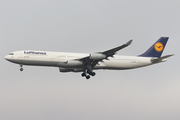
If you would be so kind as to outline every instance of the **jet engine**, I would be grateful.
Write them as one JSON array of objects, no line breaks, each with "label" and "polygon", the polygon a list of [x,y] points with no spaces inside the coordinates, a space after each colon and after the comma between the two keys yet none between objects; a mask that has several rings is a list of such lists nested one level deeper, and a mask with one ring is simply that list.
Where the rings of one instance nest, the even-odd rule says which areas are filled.
[{"label": "jet engine", "polygon": [[101,60],[106,58],[106,55],[99,53],[92,53],[94,54],[90,54],[90,59],[93,60]]},{"label": "jet engine", "polygon": [[62,72],[83,72],[83,69],[76,69],[64,68],[59,67],[59,71]]},{"label": "jet engine", "polygon": [[80,66],[84,64],[83,63],[82,61],[74,60],[68,60],[67,64],[69,65],[67,66],[72,66],[72,67],[76,66]]},{"label": "jet engine", "polygon": [[60,68],[59,66],[59,71],[62,72],[73,72],[73,69],[64,68]]}]

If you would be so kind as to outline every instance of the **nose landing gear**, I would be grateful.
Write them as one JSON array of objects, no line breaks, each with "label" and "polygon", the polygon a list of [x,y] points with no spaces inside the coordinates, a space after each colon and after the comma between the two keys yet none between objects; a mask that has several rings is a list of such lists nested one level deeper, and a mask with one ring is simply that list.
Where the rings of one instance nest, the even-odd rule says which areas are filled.
[{"label": "nose landing gear", "polygon": [[21,66],[20,71],[24,71],[23,70],[22,66],[24,66],[20,64],[20,68]]}]

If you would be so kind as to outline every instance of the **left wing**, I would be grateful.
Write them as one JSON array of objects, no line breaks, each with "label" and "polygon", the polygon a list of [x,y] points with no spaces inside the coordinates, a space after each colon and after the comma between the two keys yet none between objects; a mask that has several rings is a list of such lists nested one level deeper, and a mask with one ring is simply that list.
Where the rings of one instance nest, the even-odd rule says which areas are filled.
[{"label": "left wing", "polygon": [[85,65],[93,67],[97,64],[98,64],[99,61],[104,61],[102,60],[107,59],[108,61],[108,57],[113,57],[114,54],[116,54],[116,52],[128,46],[132,43],[132,40],[128,41],[127,43],[117,47],[103,52],[99,52],[91,54],[89,56],[82,58],[76,60],[82,61]]}]

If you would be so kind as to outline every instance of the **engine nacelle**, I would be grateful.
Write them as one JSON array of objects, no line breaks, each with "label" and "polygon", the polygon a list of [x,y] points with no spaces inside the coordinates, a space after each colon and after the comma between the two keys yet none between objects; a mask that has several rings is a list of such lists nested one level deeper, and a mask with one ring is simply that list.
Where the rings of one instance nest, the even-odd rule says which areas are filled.
[{"label": "engine nacelle", "polygon": [[83,63],[82,61],[74,60],[68,60],[67,64],[69,65],[67,66],[72,66],[72,67],[76,66],[80,66],[84,64]]},{"label": "engine nacelle", "polygon": [[106,58],[106,55],[99,53],[92,53],[94,54],[90,54],[90,59],[93,60],[101,60]]},{"label": "engine nacelle", "polygon": [[59,66],[59,71],[62,72],[83,72],[83,69],[76,69],[64,68],[60,68]]},{"label": "engine nacelle", "polygon": [[59,71],[62,72],[73,72],[73,69],[64,68],[60,68],[59,66]]},{"label": "engine nacelle", "polygon": [[74,69],[73,72],[83,72],[85,70],[81,69]]}]

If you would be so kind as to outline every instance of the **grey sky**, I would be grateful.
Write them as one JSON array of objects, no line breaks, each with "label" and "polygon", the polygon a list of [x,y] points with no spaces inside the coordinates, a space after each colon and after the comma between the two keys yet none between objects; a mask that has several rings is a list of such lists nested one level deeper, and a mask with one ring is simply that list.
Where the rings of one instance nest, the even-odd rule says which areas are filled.
[{"label": "grey sky", "polygon": [[[145,0],[116,0],[112,1],[102,0],[93,0],[89,1],[81,0],[72,1],[66,0],[65,1],[53,0],[49,1],[45,0],[32,0],[28,1],[22,0],[0,0],[0,56],[1,56],[0,63],[0,120],[46,120],[55,119],[68,120],[76,119],[83,120],[113,120],[146,120],[150,120],[154,119],[163,120],[167,120],[171,119],[176,120],[180,120],[180,98],[179,55],[180,7],[180,0]],[[170,58],[167,62],[148,67],[138,69],[123,71],[105,71],[101,70],[97,71],[97,75],[88,81],[81,77],[79,73],[72,73],[64,74],[59,72],[58,68],[42,67],[36,67],[24,66],[24,71],[20,73],[18,65],[7,62],[4,58],[5,55],[12,51],[28,49],[54,51],[93,53],[91,52],[103,51],[121,45],[131,39],[134,40],[132,44],[118,53],[124,55],[137,55],[145,52],[160,36],[166,36],[170,38],[163,55],[175,53],[176,55]]]}]

